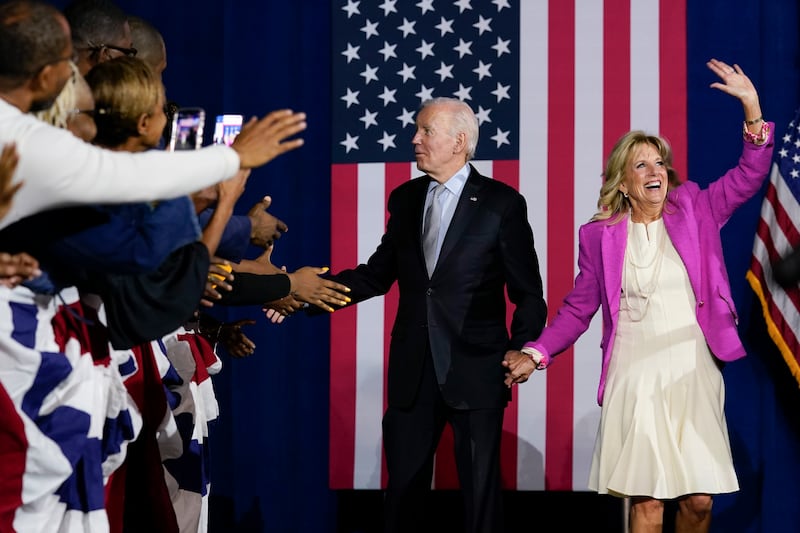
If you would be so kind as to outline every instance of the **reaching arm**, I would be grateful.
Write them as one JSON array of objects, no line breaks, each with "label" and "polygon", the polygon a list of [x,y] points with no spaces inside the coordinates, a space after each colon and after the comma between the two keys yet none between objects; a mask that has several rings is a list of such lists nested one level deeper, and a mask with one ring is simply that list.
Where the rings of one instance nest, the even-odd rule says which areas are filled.
[{"label": "reaching arm", "polygon": [[141,202],[180,197],[232,177],[239,168],[254,168],[265,164],[277,156],[302,146],[302,139],[286,140],[306,128],[305,115],[285,110],[272,113],[259,120],[252,119],[237,137],[233,147],[217,145],[191,151],[171,152],[152,150],[140,153],[114,152],[93,146],[80,140],[68,131],[51,126],[32,116],[25,115],[5,104],[0,107],[0,118],[4,127],[0,129],[0,143],[16,142],[20,160],[13,183],[25,182],[15,196],[14,205],[0,223],[0,229],[28,215],[48,209],[72,205]]}]

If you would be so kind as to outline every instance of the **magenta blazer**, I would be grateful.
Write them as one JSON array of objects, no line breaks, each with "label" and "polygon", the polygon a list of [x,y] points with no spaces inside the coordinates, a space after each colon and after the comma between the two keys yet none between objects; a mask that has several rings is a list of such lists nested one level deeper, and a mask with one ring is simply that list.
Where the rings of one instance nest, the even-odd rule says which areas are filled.
[{"label": "magenta blazer", "polygon": [[[689,181],[669,192],[663,214],[665,228],[685,266],[695,295],[697,319],[711,352],[721,361],[732,361],[745,356],[745,351],[737,332],[738,318],[724,261],[720,232],[735,210],[758,191],[769,171],[774,145],[774,124],[770,123],[770,136],[762,147],[745,141],[738,164],[701,191],[697,183]],[[568,348],[585,332],[598,308],[602,307],[603,330],[601,346],[603,359],[597,401],[601,405],[619,314],[623,264],[627,238],[627,215],[617,223],[606,220],[589,222],[579,228],[579,271],[572,289],[565,298],[556,316],[536,340],[525,344],[543,353],[542,365],[547,366],[554,357]]]}]

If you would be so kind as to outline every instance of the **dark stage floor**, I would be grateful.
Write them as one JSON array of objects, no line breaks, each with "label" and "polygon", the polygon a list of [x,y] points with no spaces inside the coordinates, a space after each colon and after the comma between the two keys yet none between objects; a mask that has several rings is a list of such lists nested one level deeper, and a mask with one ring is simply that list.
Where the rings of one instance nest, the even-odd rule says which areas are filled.
[{"label": "dark stage floor", "polygon": [[[547,531],[547,525],[557,524],[557,531],[585,531],[590,524],[592,533],[623,533],[623,505],[620,499],[588,492],[525,492],[509,492],[505,493],[507,529],[505,533],[530,533],[534,531]],[[382,494],[378,491],[338,491],[339,497],[338,533],[381,533],[381,522]],[[431,522],[429,531],[458,533],[462,531],[460,523],[453,523],[461,517],[460,494],[456,491],[436,491],[432,494],[431,509],[427,514]]]}]

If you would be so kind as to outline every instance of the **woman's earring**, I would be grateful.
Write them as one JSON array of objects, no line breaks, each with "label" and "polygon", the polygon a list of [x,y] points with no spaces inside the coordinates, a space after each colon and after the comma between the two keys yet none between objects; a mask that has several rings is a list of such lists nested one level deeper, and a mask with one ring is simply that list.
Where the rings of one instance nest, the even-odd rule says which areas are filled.
[{"label": "woman's earring", "polygon": [[629,197],[628,193],[623,192],[624,199],[625,197],[626,199]]}]

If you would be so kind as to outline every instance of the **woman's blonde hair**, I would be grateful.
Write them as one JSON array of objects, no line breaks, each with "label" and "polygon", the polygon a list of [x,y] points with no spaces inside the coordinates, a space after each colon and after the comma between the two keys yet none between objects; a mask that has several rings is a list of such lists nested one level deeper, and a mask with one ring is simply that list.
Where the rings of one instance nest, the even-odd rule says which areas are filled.
[{"label": "woman's blonde hair", "polygon": [[45,122],[60,128],[66,129],[68,120],[76,107],[77,97],[77,85],[81,77],[80,73],[76,64],[71,61],[69,63],[72,70],[72,77],[66,84],[55,100],[52,106],[45,110],[40,111],[33,113],[36,117]]},{"label": "woman's blonde hair", "polygon": [[603,174],[604,180],[597,204],[598,210],[590,220],[606,220],[612,217],[616,217],[611,223],[619,222],[630,208],[630,202],[619,189],[624,180],[626,168],[630,161],[636,148],[644,144],[649,144],[656,149],[667,170],[669,189],[679,186],[681,182],[672,166],[672,152],[668,142],[661,137],[648,134],[640,130],[632,130],[622,136],[615,144],[607,160],[605,170]]},{"label": "woman's blonde hair", "polygon": [[94,142],[105,147],[115,147],[124,143],[127,139],[138,135],[138,122],[141,116],[152,113],[155,107],[162,101],[164,90],[161,80],[143,60],[135,57],[123,56],[97,64],[87,74],[86,79],[92,90],[95,102],[95,121],[97,125],[97,135]]}]

